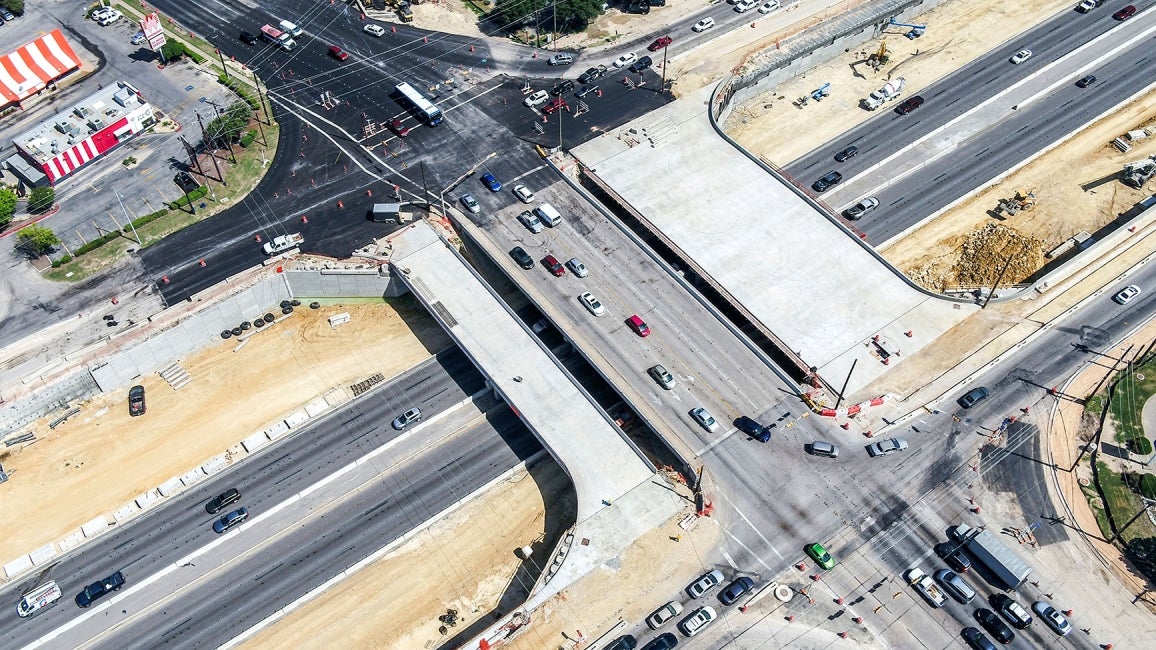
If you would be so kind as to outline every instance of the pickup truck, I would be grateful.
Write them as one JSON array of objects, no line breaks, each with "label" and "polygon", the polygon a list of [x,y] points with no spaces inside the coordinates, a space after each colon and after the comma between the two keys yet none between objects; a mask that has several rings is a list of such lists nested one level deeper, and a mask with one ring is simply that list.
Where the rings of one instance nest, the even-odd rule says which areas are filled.
[{"label": "pickup truck", "polygon": [[263,246],[263,250],[266,255],[271,255],[291,249],[299,245],[304,241],[303,236],[299,233],[292,234],[274,237],[272,241],[266,242]]},{"label": "pickup truck", "polygon": [[909,570],[905,575],[906,579],[912,587],[916,589],[928,602],[932,607],[936,608],[943,607],[946,603],[946,598],[930,576],[923,572],[920,568],[916,567]]}]

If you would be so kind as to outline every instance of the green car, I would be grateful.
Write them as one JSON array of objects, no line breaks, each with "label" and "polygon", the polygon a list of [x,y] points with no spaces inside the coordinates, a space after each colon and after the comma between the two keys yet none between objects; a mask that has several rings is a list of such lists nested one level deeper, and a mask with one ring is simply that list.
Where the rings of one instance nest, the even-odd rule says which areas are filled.
[{"label": "green car", "polygon": [[805,552],[822,568],[828,570],[833,568],[836,563],[824,546],[818,543],[813,543],[805,547]]}]

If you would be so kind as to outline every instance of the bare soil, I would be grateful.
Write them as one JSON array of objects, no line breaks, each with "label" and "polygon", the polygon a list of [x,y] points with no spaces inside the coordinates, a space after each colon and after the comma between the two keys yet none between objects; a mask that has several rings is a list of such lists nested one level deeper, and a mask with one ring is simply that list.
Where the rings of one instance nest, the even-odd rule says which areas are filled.
[{"label": "bare soil", "polygon": [[[393,377],[450,344],[447,336],[424,312],[403,300],[399,308],[387,305],[354,305],[297,310],[294,316],[256,335],[238,352],[236,340],[223,341],[179,362],[193,380],[177,392],[155,374],[140,379],[147,392],[147,414],[136,418],[127,415],[127,388],[75,405],[82,411],[52,431],[44,418],[33,427],[37,442],[0,451],[0,461],[13,476],[2,486],[5,516],[22,525],[9,527],[0,539],[0,557],[5,562],[72,533],[101,513],[109,513],[143,493],[194,468],[333,387],[346,386],[378,373]],[[325,319],[338,312],[350,312],[352,321],[333,330]]]}]

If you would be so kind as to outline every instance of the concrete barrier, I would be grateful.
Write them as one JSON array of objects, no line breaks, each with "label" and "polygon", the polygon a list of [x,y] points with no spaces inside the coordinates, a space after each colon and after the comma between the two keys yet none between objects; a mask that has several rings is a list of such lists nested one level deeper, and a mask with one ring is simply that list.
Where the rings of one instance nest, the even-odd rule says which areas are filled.
[{"label": "concrete barrier", "polygon": [[41,565],[56,557],[57,553],[56,548],[54,543],[49,543],[32,551],[29,555],[31,562],[35,565]]},{"label": "concrete barrier", "polygon": [[84,536],[82,532],[78,531],[67,536],[57,544],[62,552],[66,552],[79,546],[84,541]]},{"label": "concrete barrier", "polygon": [[101,534],[107,530],[109,526],[106,518],[103,515],[82,525],[81,531],[86,538],[92,538]]},{"label": "concrete barrier", "polygon": [[150,490],[149,492],[143,493],[134,499],[135,503],[143,510],[155,505],[160,501],[160,497],[155,490]]},{"label": "concrete barrier", "polygon": [[140,511],[140,509],[135,502],[130,502],[123,505],[113,513],[113,518],[119,523],[124,521],[130,518]]},{"label": "concrete barrier", "polygon": [[263,430],[249,436],[242,440],[241,444],[248,453],[252,453],[269,443],[269,439]]},{"label": "concrete barrier", "polygon": [[29,556],[25,555],[10,562],[4,566],[5,573],[9,579],[13,578],[22,573],[32,568],[33,564]]},{"label": "concrete barrier", "polygon": [[184,485],[180,477],[174,477],[158,486],[157,491],[163,497],[170,497],[184,490]]},{"label": "concrete barrier", "polygon": [[207,475],[211,475],[223,469],[229,465],[224,455],[220,455],[206,461],[200,468],[203,473]]},{"label": "concrete barrier", "polygon": [[290,431],[290,428],[284,421],[280,421],[264,430],[264,432],[270,440],[276,440]]},{"label": "concrete barrier", "polygon": [[180,479],[186,487],[190,487],[204,479],[206,475],[202,470],[198,468],[190,471],[180,477]]},{"label": "concrete barrier", "polygon": [[286,417],[284,421],[289,428],[295,428],[303,424],[309,420],[309,416],[304,410],[298,410]]},{"label": "concrete barrier", "polygon": [[309,417],[314,418],[321,414],[329,408],[328,404],[323,397],[318,397],[310,402],[305,406],[305,410]]}]

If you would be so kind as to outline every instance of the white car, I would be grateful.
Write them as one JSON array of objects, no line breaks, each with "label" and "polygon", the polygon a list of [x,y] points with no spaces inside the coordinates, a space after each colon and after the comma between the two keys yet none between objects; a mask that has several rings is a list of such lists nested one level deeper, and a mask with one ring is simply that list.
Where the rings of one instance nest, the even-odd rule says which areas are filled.
[{"label": "white car", "polygon": [[110,25],[120,20],[124,16],[118,11],[113,9],[103,15],[97,21],[99,25],[104,26]]},{"label": "white car", "polygon": [[1010,59],[1011,64],[1018,64],[1024,62],[1032,56],[1032,51],[1029,49],[1023,49],[1014,54]]},{"label": "white car", "polygon": [[690,416],[701,426],[709,432],[717,432],[719,428],[719,424],[711,414],[704,407],[696,407],[690,411]]},{"label": "white car", "polygon": [[102,6],[92,11],[90,18],[94,20],[98,20],[102,18],[106,15],[111,14],[114,10],[112,7]]},{"label": "white car", "polygon": [[717,617],[715,610],[711,607],[707,606],[699,609],[683,620],[680,624],[681,630],[688,636],[694,636]]},{"label": "white car", "polygon": [[543,229],[543,225],[538,217],[529,211],[524,211],[516,218],[531,232],[535,234],[541,233]]},{"label": "white car", "polygon": [[739,0],[734,7],[734,12],[743,13],[758,6],[759,0]]},{"label": "white car", "polygon": [[516,197],[522,202],[528,204],[534,200],[534,195],[524,184],[516,184],[512,190]]},{"label": "white car", "polygon": [[566,262],[566,265],[570,270],[573,275],[579,278],[584,278],[588,276],[588,270],[582,262],[576,258],[572,258]]},{"label": "white car", "polygon": [[533,108],[547,101],[550,96],[548,91],[544,90],[539,90],[527,96],[523,103],[525,106]]},{"label": "white car", "polygon": [[605,314],[605,309],[601,302],[589,292],[586,292],[578,296],[579,300],[587,310],[591,312],[594,316],[599,317]]},{"label": "white car", "polygon": [[683,607],[678,601],[671,601],[666,604],[651,614],[646,620],[647,625],[652,629],[656,630],[667,622],[678,616],[683,611]]},{"label": "white car", "polygon": [[767,14],[780,9],[781,5],[779,0],[770,0],[766,2],[759,6],[758,12],[763,14]]},{"label": "white car", "polygon": [[1066,636],[1071,632],[1072,628],[1070,624],[1065,617],[1054,607],[1046,601],[1036,601],[1031,608],[1044,622],[1048,626],[1057,634],[1061,636]]},{"label": "white car", "polygon": [[637,60],[637,54],[633,53],[628,53],[621,56],[612,63],[615,68],[624,68]]},{"label": "white car", "polygon": [[717,570],[714,570],[702,576],[686,588],[686,593],[692,598],[696,599],[700,597],[710,590],[719,585],[723,581],[724,577],[721,571]]},{"label": "white car", "polygon": [[702,32],[715,26],[715,22],[713,18],[708,17],[703,19],[699,21],[692,27],[692,31],[698,32]]},{"label": "white car", "polygon": [[363,32],[379,38],[384,35],[386,31],[384,27],[376,24],[366,24],[363,28]]},{"label": "white car", "polygon": [[1141,293],[1141,289],[1136,285],[1128,285],[1112,297],[1114,301],[1121,305],[1127,304],[1130,301],[1137,295]]}]

